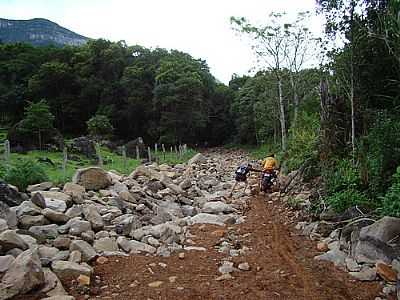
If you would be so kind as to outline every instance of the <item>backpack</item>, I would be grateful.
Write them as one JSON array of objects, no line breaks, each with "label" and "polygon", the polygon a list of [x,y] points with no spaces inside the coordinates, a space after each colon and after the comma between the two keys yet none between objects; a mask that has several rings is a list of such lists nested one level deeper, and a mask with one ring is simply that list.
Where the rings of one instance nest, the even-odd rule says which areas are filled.
[{"label": "backpack", "polygon": [[246,165],[243,165],[239,166],[235,172],[236,175],[246,175],[248,172],[248,166]]}]

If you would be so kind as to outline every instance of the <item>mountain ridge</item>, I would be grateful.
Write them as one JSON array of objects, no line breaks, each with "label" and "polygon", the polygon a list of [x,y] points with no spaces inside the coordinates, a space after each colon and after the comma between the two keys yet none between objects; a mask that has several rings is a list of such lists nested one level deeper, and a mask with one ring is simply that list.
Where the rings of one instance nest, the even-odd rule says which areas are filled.
[{"label": "mountain ridge", "polygon": [[4,43],[13,43],[22,42],[29,43],[36,46],[53,45],[61,46],[65,45],[78,46],[86,43],[90,39],[61,26],[54,22],[44,18],[36,18],[25,20],[16,20],[0,18],[0,41]]}]

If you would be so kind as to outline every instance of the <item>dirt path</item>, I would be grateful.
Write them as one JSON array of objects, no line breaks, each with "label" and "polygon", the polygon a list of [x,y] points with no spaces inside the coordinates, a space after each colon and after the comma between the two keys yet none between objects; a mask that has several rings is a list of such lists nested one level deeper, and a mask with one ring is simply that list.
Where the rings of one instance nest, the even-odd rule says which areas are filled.
[{"label": "dirt path", "polygon": [[[139,256],[124,258],[112,258],[107,264],[95,266],[95,275],[99,276],[91,288],[91,297],[98,299],[244,299],[375,299],[381,287],[376,283],[362,283],[352,280],[347,274],[336,269],[328,263],[314,261],[313,257],[316,253],[314,243],[303,238],[295,231],[290,217],[291,212],[278,203],[273,203],[259,197],[252,200],[245,223],[231,227],[205,226],[196,226],[191,229],[196,246],[206,247],[208,251],[187,251],[184,258],[179,258],[177,254],[167,258]],[[232,258],[236,265],[242,262],[248,262],[251,267],[250,271],[239,271],[231,273],[234,278],[222,281],[214,280],[219,276],[218,269],[219,264],[227,255],[218,252],[215,247],[221,237],[234,234],[241,235],[240,243],[251,249],[243,256]],[[157,281],[163,282],[159,288],[149,287],[148,284]]]}]

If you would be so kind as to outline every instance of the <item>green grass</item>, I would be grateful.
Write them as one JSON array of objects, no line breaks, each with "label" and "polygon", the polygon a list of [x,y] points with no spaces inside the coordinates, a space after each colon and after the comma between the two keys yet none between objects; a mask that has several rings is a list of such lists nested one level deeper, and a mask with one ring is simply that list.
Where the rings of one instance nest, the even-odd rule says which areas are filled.
[{"label": "green grass", "polygon": [[[22,159],[28,159],[36,161],[41,158],[48,158],[53,162],[54,166],[48,163],[40,162],[40,166],[44,169],[50,181],[56,184],[61,184],[70,181],[77,169],[92,166],[96,166],[96,162],[79,155],[70,155],[66,167],[65,175],[62,170],[63,158],[63,152],[31,151],[26,154],[11,153],[11,165]],[[135,159],[127,158],[125,162],[123,157],[112,152],[103,146],[100,151],[103,161],[103,168],[106,170],[114,170],[121,174],[129,175],[141,162]],[[164,155],[160,152],[156,156],[153,152],[153,157],[157,157],[158,164],[166,164],[173,165],[186,162],[198,152],[191,149],[188,149],[187,153],[181,156],[177,156],[175,153],[167,152],[164,160]],[[0,174],[6,169],[5,162],[0,157]],[[72,156],[77,159],[73,161]]]}]

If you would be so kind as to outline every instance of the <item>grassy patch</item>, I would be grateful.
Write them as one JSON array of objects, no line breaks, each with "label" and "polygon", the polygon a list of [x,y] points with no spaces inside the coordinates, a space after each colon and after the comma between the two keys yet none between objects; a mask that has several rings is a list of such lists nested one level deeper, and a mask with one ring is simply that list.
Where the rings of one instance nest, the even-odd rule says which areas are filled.
[{"label": "grassy patch", "polygon": [[[49,180],[57,184],[61,184],[70,181],[77,169],[92,166],[97,166],[96,161],[88,159],[80,155],[70,155],[67,163],[65,173],[62,171],[63,161],[63,152],[31,151],[26,154],[11,153],[11,165],[16,165],[16,163],[22,160],[30,160],[38,163],[44,170]],[[112,152],[103,146],[100,151],[103,161],[103,168],[107,170],[114,170],[121,174],[129,175],[140,163],[139,160],[128,158],[124,159],[123,157]],[[164,155],[159,152],[156,156],[153,152],[153,157],[156,157],[158,162],[161,164],[165,163],[170,165],[174,165],[179,163],[183,163],[187,161],[197,153],[197,152],[189,148],[188,151],[182,156],[178,156],[174,153],[168,152]],[[0,159],[0,178],[5,174],[7,167],[4,160]],[[46,162],[48,158],[49,162]]]}]

